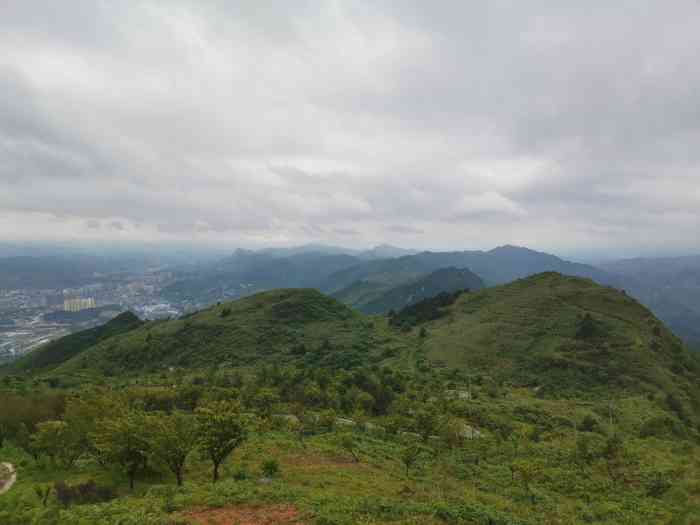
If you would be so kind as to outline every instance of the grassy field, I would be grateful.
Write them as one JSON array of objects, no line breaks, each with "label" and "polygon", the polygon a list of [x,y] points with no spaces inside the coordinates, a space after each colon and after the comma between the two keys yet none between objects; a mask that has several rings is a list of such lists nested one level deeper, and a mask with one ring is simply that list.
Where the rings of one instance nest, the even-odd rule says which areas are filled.
[{"label": "grassy field", "polygon": [[[667,523],[692,524],[700,512],[700,449],[688,441],[638,437],[641,422],[662,412],[644,398],[621,399],[617,403],[612,428],[598,415],[601,425],[594,432],[577,432],[568,422],[606,411],[604,406],[584,401],[540,400],[524,389],[508,390],[495,400],[476,386],[477,398],[469,404],[468,420],[481,429],[483,436],[452,448],[438,438],[422,444],[419,462],[407,472],[400,458],[404,450],[416,438],[358,429],[319,432],[301,441],[295,433],[261,420],[247,442],[225,463],[221,482],[212,485],[210,467],[194,453],[188,459],[184,487],[177,488],[163,467],[154,462],[151,471],[139,479],[132,494],[120,472],[102,468],[88,457],[68,471],[45,460],[35,461],[11,444],[0,450],[1,457],[18,465],[19,479],[13,490],[0,499],[0,522],[9,525],[17,523],[101,523],[142,524],[207,523],[207,517],[259,510],[250,523],[264,523],[265,509],[292,509],[299,523],[339,524],[480,523],[526,524],[543,523]],[[66,509],[52,500],[43,508],[35,491],[62,479],[72,485],[90,479],[111,488],[118,498],[98,505],[74,505]],[[584,433],[595,447],[603,448],[606,437],[614,433],[624,436],[625,459],[618,478],[611,480],[606,460],[601,456],[587,464],[577,461],[577,438]],[[489,428],[499,421],[513,422],[514,432],[505,439]],[[340,436],[353,433],[358,463],[340,443]],[[260,471],[263,463],[271,458],[279,463],[279,474],[269,478]],[[522,462],[534,472],[527,487],[516,468]],[[659,478],[666,482],[657,496],[650,496]],[[537,438],[533,438],[534,429],[541,429]]]}]

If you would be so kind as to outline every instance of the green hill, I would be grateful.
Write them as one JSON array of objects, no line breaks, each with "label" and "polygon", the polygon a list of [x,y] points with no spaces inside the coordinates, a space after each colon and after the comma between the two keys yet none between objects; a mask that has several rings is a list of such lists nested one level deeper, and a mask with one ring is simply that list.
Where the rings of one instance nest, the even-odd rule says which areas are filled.
[{"label": "green hill", "polygon": [[[82,339],[62,339],[49,367],[36,369],[36,377],[13,373],[0,380],[0,456],[20,468],[18,484],[0,498],[0,523],[201,524],[219,522],[407,525],[572,523],[655,523],[694,524],[700,510],[700,361],[645,308],[624,293],[586,280],[547,272],[505,285],[473,292],[445,292],[418,302],[388,316],[366,316],[316,291],[305,289],[274,290],[209,308],[182,319],[142,323],[131,316],[117,334],[104,338],[85,331]],[[220,482],[212,483],[213,460],[205,447],[215,435],[238,445],[222,462]],[[47,347],[33,356],[37,366]]]},{"label": "green hill", "polygon": [[368,301],[356,303],[355,307],[366,314],[376,314],[385,313],[391,310],[397,310],[444,292],[454,292],[460,290],[478,290],[484,287],[483,280],[467,269],[458,269],[453,267],[438,270],[426,276],[409,283],[392,288],[378,297]]},{"label": "green hill", "polygon": [[308,289],[285,289],[260,293],[243,299],[214,306],[178,320],[147,322],[137,329],[100,342],[74,359],[67,360],[55,373],[72,375],[95,372],[108,375],[161,370],[168,367],[202,368],[212,366],[248,367],[263,363],[288,364],[294,363],[308,366],[349,367],[372,363],[380,359],[381,351],[400,337],[380,328],[381,323],[376,324],[344,305],[314,290]]},{"label": "green hill", "polygon": [[236,301],[221,304],[177,320],[138,323],[131,316],[121,329],[123,315],[104,327],[67,337],[25,357],[14,366],[25,370],[52,368],[52,374],[77,378],[153,372],[171,367],[198,369],[215,366],[250,368],[261,364],[296,365],[308,367],[348,368],[380,364],[400,364],[408,368],[428,364],[465,370],[500,383],[534,387],[547,396],[585,395],[597,397],[622,393],[671,394],[679,398],[687,409],[700,407],[699,368],[697,358],[647,309],[622,292],[586,280],[547,272],[506,285],[458,295],[443,294],[450,301],[426,301],[411,305],[407,323],[381,317],[368,317],[312,289],[290,289],[265,292]]},{"label": "green hill", "polygon": [[423,325],[429,334],[424,343],[426,359],[446,365],[486,373],[498,380],[544,388],[551,393],[562,395],[576,391],[605,395],[614,392],[672,393],[700,408],[699,363],[674,335],[640,303],[615,289],[600,286],[589,280],[544,273],[506,285],[461,295],[440,319]]},{"label": "green hill", "polygon": [[105,324],[94,328],[74,333],[46,344],[6,366],[6,371],[29,371],[36,372],[40,370],[45,371],[56,367],[103,341],[136,329],[143,324],[132,312],[126,312],[119,315]]}]

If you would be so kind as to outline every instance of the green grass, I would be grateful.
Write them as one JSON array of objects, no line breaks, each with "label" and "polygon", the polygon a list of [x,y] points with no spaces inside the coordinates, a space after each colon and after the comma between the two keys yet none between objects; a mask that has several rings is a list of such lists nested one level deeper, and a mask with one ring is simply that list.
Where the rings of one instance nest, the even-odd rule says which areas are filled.
[{"label": "green grass", "polygon": [[[700,448],[684,441],[634,437],[641,419],[660,410],[644,397],[619,399],[613,428],[598,413],[607,407],[586,401],[537,399],[525,389],[510,389],[494,400],[477,386],[478,399],[471,403],[471,423],[484,419],[510,421],[520,439],[502,441],[482,425],[486,437],[453,449],[437,444],[425,447],[418,465],[407,475],[399,457],[407,442],[402,438],[355,431],[360,464],[339,446],[337,433],[324,433],[306,439],[303,445],[293,434],[283,430],[259,429],[222,467],[222,481],[215,485],[210,482],[210,466],[193,453],[188,462],[184,487],[176,490],[173,477],[161,466],[153,463],[154,472],[138,479],[134,494],[128,491],[125,478],[116,471],[103,469],[88,458],[70,470],[35,461],[10,445],[0,450],[1,457],[18,465],[19,480],[10,493],[0,499],[0,520],[3,524],[46,523],[163,524],[181,522],[192,509],[285,503],[295,505],[307,523],[347,525],[358,523],[391,524],[427,523],[504,524],[575,523],[670,523],[689,524],[700,508]],[[579,469],[570,460],[576,448],[576,434],[567,422],[594,413],[601,421],[600,431],[586,434],[601,448],[607,434],[622,433],[628,460],[623,481],[611,482],[601,458]],[[34,493],[34,486],[46,486],[61,478],[72,484],[92,479],[115,490],[119,497],[108,504],[78,505],[63,510],[53,498],[45,510]],[[520,459],[536,464],[540,472],[532,486],[535,502],[516,477],[513,481],[509,466]],[[647,497],[646,490],[657,472],[671,473],[671,488],[659,497]],[[274,458],[280,463],[280,474],[268,483],[260,483],[262,462]],[[544,429],[537,443],[527,437],[535,426]],[[245,480],[235,475],[242,470],[248,473]],[[481,457],[478,466],[472,461],[473,456]]]}]

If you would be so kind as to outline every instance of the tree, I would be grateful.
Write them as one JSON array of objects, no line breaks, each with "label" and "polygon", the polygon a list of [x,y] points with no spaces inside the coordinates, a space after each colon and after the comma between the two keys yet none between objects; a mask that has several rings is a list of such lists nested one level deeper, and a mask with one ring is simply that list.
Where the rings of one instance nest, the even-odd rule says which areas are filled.
[{"label": "tree", "polygon": [[590,313],[586,313],[579,323],[579,324],[576,336],[579,339],[588,339],[595,335],[596,331],[596,325],[594,320]]},{"label": "tree", "polygon": [[37,432],[30,438],[31,448],[38,453],[43,453],[50,457],[53,463],[57,460],[61,461],[66,467],[71,467],[75,462],[84,452],[81,441],[81,435],[73,428],[64,421],[48,421],[37,424]]},{"label": "tree", "polygon": [[532,483],[541,475],[541,469],[537,464],[531,461],[524,460],[520,460],[514,462],[511,466],[512,471],[517,474],[525,490],[530,497],[532,504],[535,504],[535,495],[532,489]]},{"label": "tree", "polygon": [[279,397],[274,390],[267,388],[261,388],[253,398],[253,404],[260,412],[262,417],[269,418],[272,414],[272,407],[279,401]]},{"label": "tree", "polygon": [[424,442],[427,442],[430,436],[436,433],[439,426],[439,418],[434,410],[421,409],[416,414],[415,418],[416,426],[416,430],[421,436]]},{"label": "tree", "polygon": [[161,413],[149,416],[150,424],[150,441],[153,453],[158,458],[163,461],[176,477],[178,487],[182,485],[185,461],[197,444],[198,438],[198,430],[191,417],[178,410],[169,415]]},{"label": "tree", "polygon": [[406,475],[408,476],[410,470],[417,462],[421,454],[421,450],[418,445],[412,444],[414,445],[410,445],[403,450],[401,454],[401,460],[405,467],[406,471]]},{"label": "tree", "polygon": [[360,462],[359,456],[357,450],[357,441],[355,437],[351,432],[345,432],[340,435],[338,441],[341,447],[350,454],[355,462],[358,463]]},{"label": "tree", "polygon": [[38,461],[39,455],[39,450],[37,450],[32,439],[27,427],[24,423],[20,423],[14,439],[17,445],[28,454],[33,457],[35,461]]},{"label": "tree", "polygon": [[119,465],[128,476],[130,489],[134,489],[134,479],[139,472],[144,469],[151,449],[147,433],[147,419],[144,413],[134,410],[129,410],[115,416],[98,421],[93,437],[94,446],[98,454],[108,462]]},{"label": "tree", "polygon": [[217,482],[219,478],[219,469],[224,460],[247,439],[247,430],[241,417],[238,403],[231,402],[215,402],[196,409],[197,420],[198,442],[200,448],[213,465],[213,483]]}]

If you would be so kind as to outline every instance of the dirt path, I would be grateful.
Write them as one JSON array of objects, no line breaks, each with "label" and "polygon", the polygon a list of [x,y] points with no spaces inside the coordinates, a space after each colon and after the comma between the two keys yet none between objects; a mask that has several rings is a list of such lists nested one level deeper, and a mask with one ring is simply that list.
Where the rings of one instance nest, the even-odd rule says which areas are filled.
[{"label": "dirt path", "polygon": [[10,478],[3,483],[0,487],[0,495],[1,495],[10,490],[10,489],[14,484],[16,482],[17,476],[16,470],[12,464],[8,463],[2,463],[2,465],[6,467],[11,473]]}]

